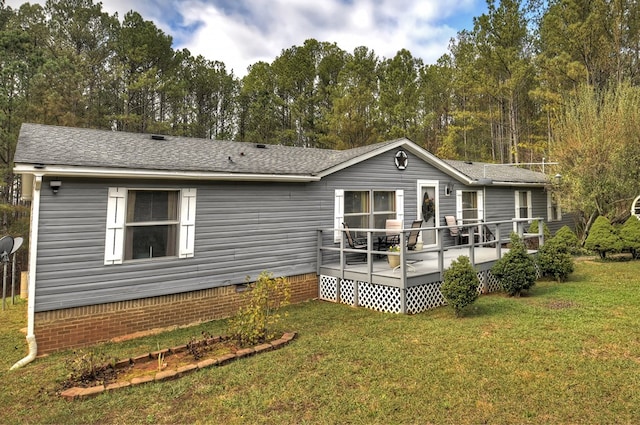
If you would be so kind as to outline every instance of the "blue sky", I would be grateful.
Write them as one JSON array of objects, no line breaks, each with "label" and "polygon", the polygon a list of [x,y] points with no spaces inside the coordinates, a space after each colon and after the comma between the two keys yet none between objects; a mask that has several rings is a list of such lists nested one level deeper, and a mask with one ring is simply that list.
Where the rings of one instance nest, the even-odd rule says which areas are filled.
[{"label": "blue sky", "polygon": [[[208,59],[221,61],[239,77],[246,75],[246,67],[258,61],[272,62],[285,48],[302,45],[306,39],[313,38],[319,41],[335,42],[342,49],[352,53],[357,46],[365,46],[375,51],[379,58],[392,58],[398,50],[405,48],[428,64],[435,63],[439,57],[446,53],[450,39],[463,29],[472,29],[474,18],[486,12],[486,0],[216,0],[102,0],[103,9],[110,14],[117,12],[121,20],[131,8],[173,37],[175,49],[187,48],[193,55],[201,55]],[[6,0],[6,5],[16,8],[25,2],[20,0]]]}]

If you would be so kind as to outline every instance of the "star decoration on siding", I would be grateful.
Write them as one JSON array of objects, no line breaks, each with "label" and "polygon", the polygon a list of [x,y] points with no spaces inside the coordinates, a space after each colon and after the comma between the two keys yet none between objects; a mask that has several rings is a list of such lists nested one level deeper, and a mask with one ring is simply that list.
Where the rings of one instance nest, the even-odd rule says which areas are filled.
[{"label": "star decoration on siding", "polygon": [[396,153],[395,158],[395,164],[398,170],[405,170],[408,164],[408,158],[407,153],[402,150],[400,150]]}]

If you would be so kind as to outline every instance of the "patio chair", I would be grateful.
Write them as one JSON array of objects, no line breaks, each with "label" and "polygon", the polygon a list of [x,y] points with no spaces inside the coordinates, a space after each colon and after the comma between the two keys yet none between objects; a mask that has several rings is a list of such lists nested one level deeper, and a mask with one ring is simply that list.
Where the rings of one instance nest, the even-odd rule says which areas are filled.
[{"label": "patio chair", "polygon": [[387,219],[385,223],[385,235],[378,238],[378,251],[382,251],[393,245],[399,244],[399,235],[402,228],[402,221],[394,219]]},{"label": "patio chair", "polygon": [[[483,225],[483,238],[484,242],[488,242],[496,240],[495,236],[491,230],[488,225]],[[485,246],[491,247],[495,247],[495,243],[491,244]]]},{"label": "patio chair", "polygon": [[418,229],[420,228],[422,224],[422,220],[416,220],[412,222],[411,231],[409,234],[407,241],[407,249],[410,250],[415,250],[415,247],[418,241],[418,237],[420,233],[420,230],[412,230],[414,229]]},{"label": "patio chair", "polygon": [[[347,238],[347,241],[349,248],[354,249],[363,250],[367,250],[367,243],[366,239],[354,239],[350,232],[349,228],[347,224],[343,222],[344,232]],[[362,261],[366,262],[367,255],[365,252]]]},{"label": "patio chair", "polygon": [[[411,230],[407,239],[407,250],[414,250],[417,243],[419,234],[421,230],[414,230],[419,229],[422,225],[423,220],[414,220],[412,223]],[[416,268],[412,265],[423,260],[421,259],[405,259],[405,263],[408,269],[415,272]],[[394,272],[400,268],[400,266],[396,266],[393,270]]]},{"label": "patio chair", "polygon": [[456,220],[454,216],[445,216],[445,224],[449,227],[450,235],[456,240],[456,244],[459,245],[462,243],[462,238],[466,238],[467,242],[469,239],[469,235],[468,230],[462,230],[458,225]]}]

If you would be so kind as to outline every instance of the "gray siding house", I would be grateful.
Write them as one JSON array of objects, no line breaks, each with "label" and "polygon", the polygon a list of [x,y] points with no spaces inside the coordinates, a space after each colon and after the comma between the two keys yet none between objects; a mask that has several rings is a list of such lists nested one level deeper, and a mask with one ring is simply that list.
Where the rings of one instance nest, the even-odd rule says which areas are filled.
[{"label": "gray siding house", "polygon": [[[405,138],[344,151],[303,148],[29,124],[22,125],[14,160],[15,172],[22,175],[24,197],[31,200],[32,216],[29,252],[29,337],[38,339],[39,353],[87,344],[153,328],[185,324],[229,316],[237,306],[239,290],[265,270],[290,279],[295,302],[318,297],[319,244],[340,245],[343,222],[355,229],[383,229],[386,218],[400,219],[408,229],[413,220],[422,218],[421,206],[426,195],[435,203],[435,217],[426,222],[420,236],[426,246],[454,246],[457,241],[446,232],[433,230],[445,225],[444,216],[455,216],[459,223],[542,217],[553,227],[561,225],[561,218],[543,174],[520,168],[441,160]],[[328,229],[321,242],[318,229]]]}]

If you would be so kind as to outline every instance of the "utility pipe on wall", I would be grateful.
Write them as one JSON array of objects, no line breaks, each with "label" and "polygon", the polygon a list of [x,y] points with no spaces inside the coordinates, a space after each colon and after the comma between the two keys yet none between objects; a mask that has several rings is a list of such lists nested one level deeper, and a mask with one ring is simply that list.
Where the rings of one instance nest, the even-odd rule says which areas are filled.
[{"label": "utility pipe on wall", "polygon": [[36,271],[37,247],[39,224],[39,214],[40,194],[42,182],[42,174],[35,176],[33,191],[31,215],[31,229],[29,243],[29,272],[28,295],[28,322],[26,338],[29,350],[27,356],[15,363],[9,370],[14,370],[20,368],[33,361],[37,355],[37,345],[35,335],[35,287]]}]

